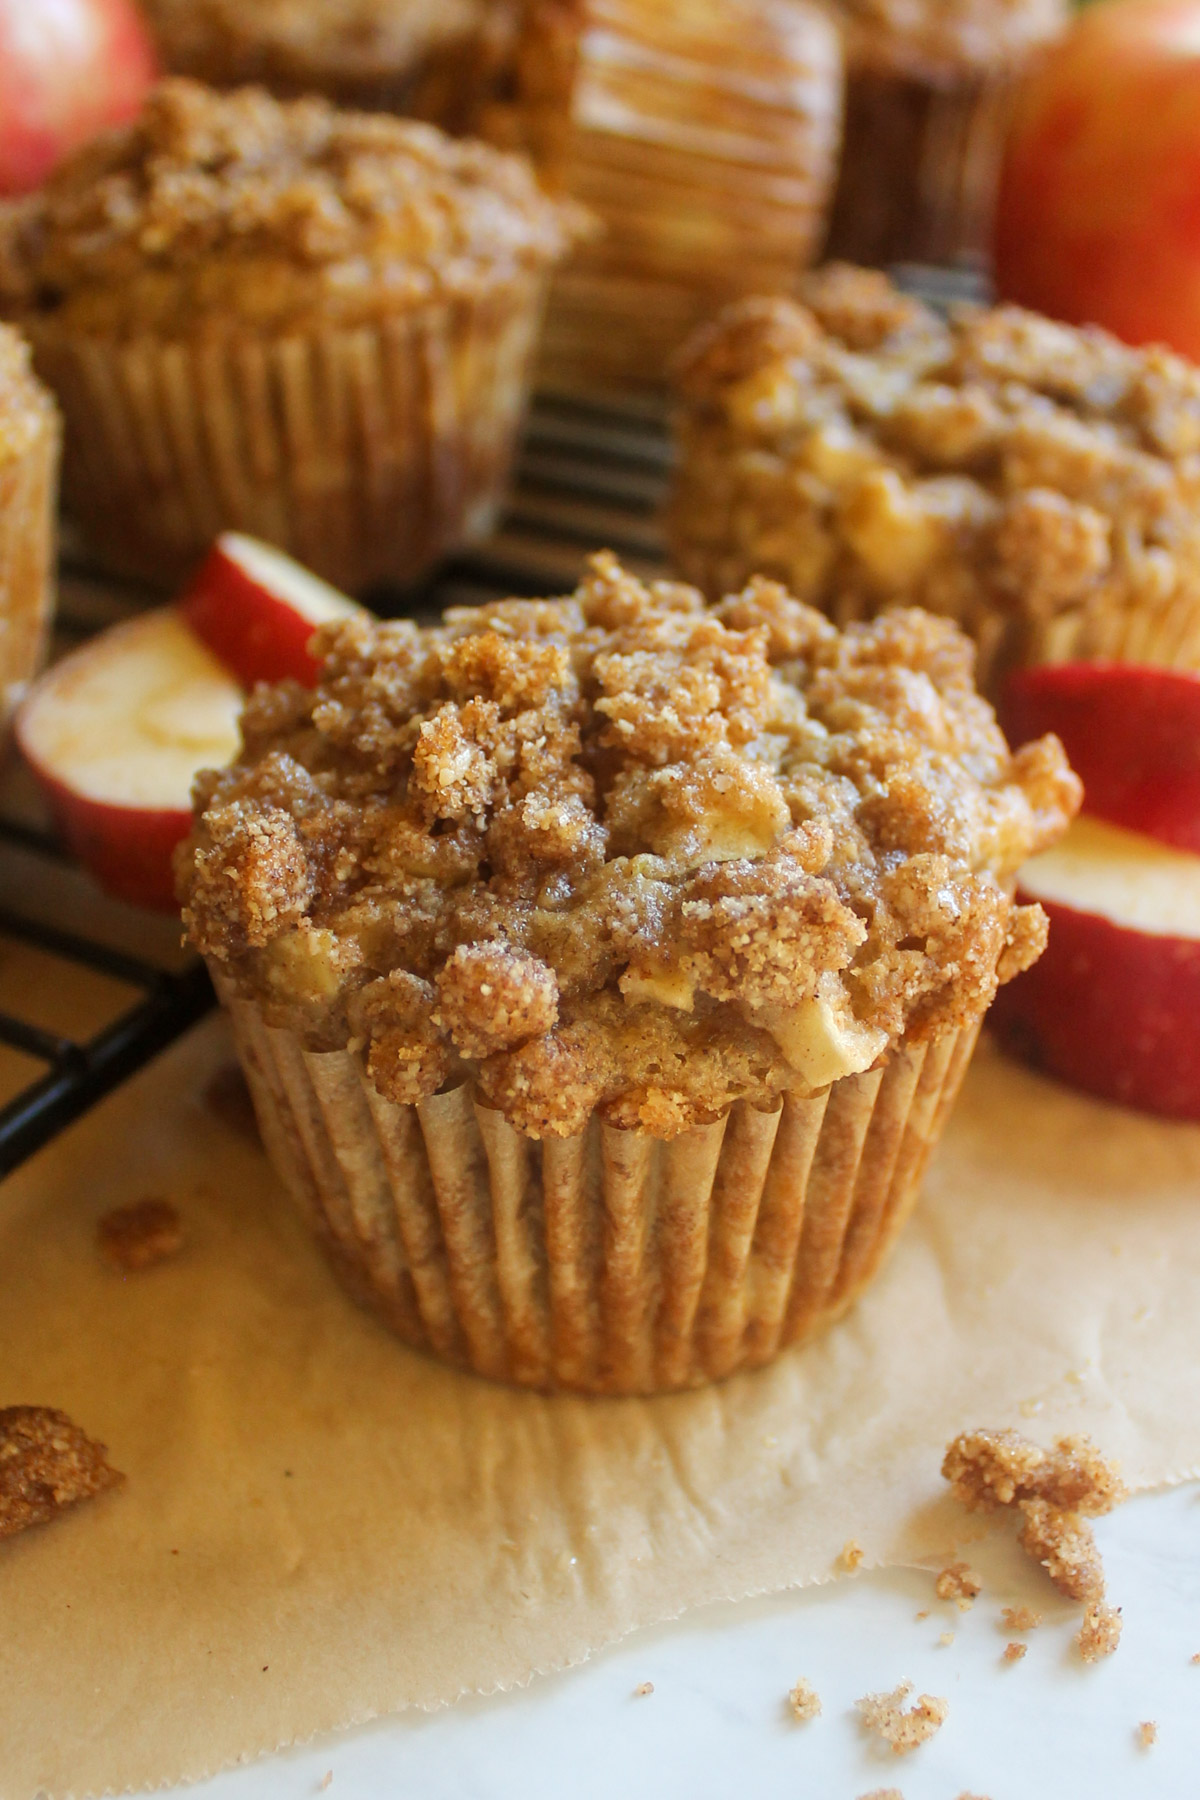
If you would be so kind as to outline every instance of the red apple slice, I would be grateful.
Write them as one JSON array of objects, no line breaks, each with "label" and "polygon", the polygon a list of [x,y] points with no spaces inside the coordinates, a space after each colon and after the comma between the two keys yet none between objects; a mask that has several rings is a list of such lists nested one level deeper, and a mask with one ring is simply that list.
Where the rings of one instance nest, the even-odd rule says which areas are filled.
[{"label": "red apple slice", "polygon": [[1200,852],[1200,674],[1134,664],[1095,662],[1037,666],[1014,674],[1007,687],[1000,713],[1007,735],[1014,746],[1053,730],[1062,741],[1072,765],[1084,783],[1086,813],[1190,851]]},{"label": "red apple slice", "polygon": [[97,637],[58,662],[32,689],[16,716],[16,739],[45,793],[66,843],[108,891],[136,904],[175,910],[170,857],[191,822],[190,789],[198,769],[226,764],[240,747],[238,723],[244,692],[171,607],[144,614]]},{"label": "red apple slice", "polygon": [[277,549],[243,534],[227,533],[219,537],[179,603],[184,617],[200,638],[246,686],[291,677],[310,687],[317,680],[318,666],[307,650],[317,626],[362,612],[354,602]]},{"label": "red apple slice", "polygon": [[1031,860],[1020,873],[1020,897],[1040,901],[1050,917],[1049,946],[1040,961],[1000,992],[990,1015],[1006,1045],[1047,1071],[1094,1094],[1140,1109],[1186,1119],[1200,1119],[1200,857],[1097,820],[1077,819],[1058,846]]}]

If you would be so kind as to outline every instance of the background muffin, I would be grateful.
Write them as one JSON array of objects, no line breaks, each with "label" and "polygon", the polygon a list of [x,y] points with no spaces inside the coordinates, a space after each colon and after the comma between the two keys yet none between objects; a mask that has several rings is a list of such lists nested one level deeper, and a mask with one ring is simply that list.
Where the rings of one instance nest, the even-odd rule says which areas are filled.
[{"label": "background muffin", "polygon": [[843,634],[769,582],[707,611],[696,591],[664,582],[646,589],[603,555],[573,597],[455,610],[439,628],[357,622],[326,630],[321,685],[257,690],[244,715],[241,759],[198,783],[196,830],[179,863],[185,920],[227,995],[268,1148],[347,1280],[410,1342],[500,1379],[613,1393],[669,1390],[762,1362],[835,1318],[871,1276],[905,1217],[996,985],[1039,955],[1044,918],[1010,899],[1016,867],[1061,830],[1079,795],[1056,740],[1040,740],[1013,757],[970,679],[970,646],[953,625],[912,610]]},{"label": "background muffin", "polygon": [[49,394],[31,372],[28,347],[15,330],[0,326],[0,725],[6,722],[25,685],[41,665],[52,615],[55,586],[55,531],[60,428],[57,410]]},{"label": "background muffin", "polygon": [[722,303],[743,293],[788,290],[820,246],[832,184],[841,116],[841,60],[837,33],[822,10],[794,0],[522,0],[512,58],[477,117],[479,130],[495,142],[528,150],[550,190],[579,199],[603,227],[580,244],[553,284],[538,377],[553,389],[589,392],[659,392],[665,385],[667,359],[692,327]]},{"label": "background muffin", "polygon": [[941,263],[986,246],[1000,153],[1014,77],[1035,47],[1059,31],[1069,12],[1063,0],[837,0],[846,35],[847,83],[844,146],[826,254],[860,263],[883,265],[907,259]]},{"label": "background muffin", "polygon": [[488,531],[508,466],[548,269],[564,247],[569,223],[520,161],[412,122],[339,112],[320,100],[279,103],[254,88],[223,96],[184,80],[157,88],[135,126],[106,135],[65,163],[41,191],[0,215],[0,305],[28,331],[39,370],[58,395],[67,419],[65,497],[98,551],[117,569],[166,582],[188,567],[222,529],[235,526],[280,545],[345,588],[412,581],[443,551]]},{"label": "background muffin", "polygon": [[807,279],[800,302],[766,300],[737,306],[694,339],[680,365],[679,465],[670,510],[670,538],[679,570],[715,596],[759,572],[776,577],[843,623],[895,604],[917,604],[956,618],[976,640],[983,685],[994,684],[1012,664],[1104,657],[1200,668],[1200,370],[1161,349],[1133,349],[1098,331],[1073,329],[1015,308],[961,310],[947,323],[874,273],[832,266]]}]

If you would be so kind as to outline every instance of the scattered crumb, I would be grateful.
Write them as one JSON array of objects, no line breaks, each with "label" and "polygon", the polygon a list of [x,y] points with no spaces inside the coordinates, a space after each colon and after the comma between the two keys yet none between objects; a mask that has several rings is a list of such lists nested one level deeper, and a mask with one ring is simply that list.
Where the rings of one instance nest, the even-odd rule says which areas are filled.
[{"label": "scattered crumb", "polygon": [[1156,1743],[1158,1735],[1158,1728],[1155,1721],[1141,1721],[1138,1727],[1138,1740],[1141,1748],[1148,1749]]},{"label": "scattered crumb", "polygon": [[857,1800],[905,1800],[899,1789],[892,1788],[873,1790],[869,1793],[859,1796]]},{"label": "scattered crumb", "polygon": [[788,1701],[790,1712],[794,1719],[800,1722],[808,1722],[820,1715],[822,1710],[820,1698],[807,1680],[800,1678],[789,1692]]},{"label": "scattered crumb", "polygon": [[648,1680],[639,1684],[634,1690],[634,1697],[646,1697],[654,1693],[654,1684]]},{"label": "scattered crumb", "polygon": [[855,1540],[851,1539],[846,1542],[840,1554],[839,1560],[843,1568],[849,1572],[855,1571],[861,1566],[865,1559],[865,1552]]},{"label": "scattered crumb", "polygon": [[940,1729],[948,1713],[948,1702],[943,1698],[922,1694],[906,1711],[905,1703],[912,1690],[912,1681],[902,1681],[893,1692],[867,1695],[855,1702],[864,1726],[885,1740],[897,1754],[905,1754],[927,1741]]},{"label": "scattered crumb", "polygon": [[1042,1625],[1042,1615],[1032,1608],[1024,1605],[1002,1607],[1002,1628],[1009,1632],[1027,1632]]},{"label": "scattered crumb", "polygon": [[917,1611],[915,1617],[917,1621],[922,1621],[926,1619],[930,1616],[929,1609]]},{"label": "scattered crumb", "polygon": [[1122,1629],[1121,1610],[1099,1603],[1092,1603],[1086,1608],[1083,1622],[1075,1639],[1080,1655],[1085,1662],[1096,1662],[1114,1653],[1118,1646]]},{"label": "scattered crumb", "polygon": [[957,1800],[987,1800],[986,1796],[975,1795],[964,1792],[957,1797]]},{"label": "scattered crumb", "polygon": [[106,1463],[106,1446],[91,1440],[62,1412],[46,1407],[15,1406],[0,1410],[0,1540],[53,1518],[61,1509],[97,1495],[125,1480]]},{"label": "scattered crumb", "polygon": [[1191,1663],[1194,1665],[1200,1665],[1200,1652],[1196,1652],[1191,1658]]},{"label": "scattered crumb", "polygon": [[238,1064],[230,1062],[218,1069],[207,1084],[203,1096],[204,1103],[220,1122],[228,1127],[237,1135],[253,1142],[259,1142],[257,1121],[248,1085]]},{"label": "scattered crumb", "polygon": [[325,1791],[331,1786],[333,1779],[333,1772],[331,1768],[326,1773],[318,1785],[318,1791]]},{"label": "scattered crumb", "polygon": [[954,1643],[956,1634],[952,1631],[944,1631],[940,1636],[938,1641],[941,1646],[948,1647]]},{"label": "scattered crumb", "polygon": [[954,1599],[960,1610],[968,1610],[983,1587],[978,1574],[965,1563],[960,1561],[951,1564],[938,1575],[935,1586],[938,1598],[944,1600]]},{"label": "scattered crumb", "polygon": [[100,1252],[113,1268],[122,1273],[135,1272],[153,1265],[177,1253],[183,1245],[183,1228],[178,1212],[169,1201],[159,1198],[147,1198],[113,1209],[102,1216],[97,1223],[97,1241]]},{"label": "scattered crumb", "polygon": [[956,1498],[971,1511],[1015,1507],[1025,1516],[1019,1539],[1026,1552],[1043,1565],[1060,1591],[1071,1598],[1094,1604],[1103,1599],[1105,1590],[1103,1569],[1088,1518],[1108,1513],[1127,1493],[1114,1466],[1104,1460],[1086,1436],[1060,1438],[1052,1451],[1046,1451],[1012,1431],[983,1430],[961,1434],[950,1444],[942,1465],[943,1476],[950,1481]]},{"label": "scattered crumb", "polygon": [[1024,1643],[1019,1641],[1011,1641],[1006,1645],[1003,1655],[1003,1660],[1010,1663],[1014,1663],[1024,1658],[1027,1653],[1028,1646]]}]

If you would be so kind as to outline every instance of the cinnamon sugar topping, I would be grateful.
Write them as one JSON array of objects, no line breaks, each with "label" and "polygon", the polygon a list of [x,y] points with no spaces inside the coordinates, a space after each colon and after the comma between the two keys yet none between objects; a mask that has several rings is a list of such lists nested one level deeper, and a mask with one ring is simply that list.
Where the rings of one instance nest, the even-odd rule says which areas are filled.
[{"label": "cinnamon sugar topping", "polygon": [[437,628],[354,620],[323,632],[320,686],[260,689],[246,706],[240,760],[197,783],[197,825],[180,862],[181,893],[191,937],[275,1023],[299,1031],[312,1049],[359,1048],[377,1088],[396,1102],[415,1103],[448,1083],[473,1078],[486,1102],[531,1136],[573,1134],[596,1106],[609,1122],[665,1138],[718,1117],[740,1097],[762,1107],[872,1065],[898,1040],[921,1041],[975,1020],[1001,982],[1040,953],[1045,920],[1008,897],[1012,874],[1032,851],[1055,838],[1078,802],[1078,785],[1050,738],[1012,756],[970,680],[970,647],[950,623],[903,611],[841,634],[774,584],[760,581],[715,610],[686,586],[640,583],[601,554],[574,595],[554,601],[507,601],[451,612]]}]

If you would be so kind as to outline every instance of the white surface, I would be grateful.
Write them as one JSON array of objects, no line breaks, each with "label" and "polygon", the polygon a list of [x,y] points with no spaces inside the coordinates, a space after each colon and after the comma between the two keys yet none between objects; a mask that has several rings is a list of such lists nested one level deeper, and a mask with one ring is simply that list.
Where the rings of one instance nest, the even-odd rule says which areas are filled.
[{"label": "white surface", "polygon": [[[1002,1528],[968,1552],[986,1587],[970,1612],[936,1600],[929,1573],[899,1570],[856,1575],[823,1588],[702,1610],[674,1625],[640,1633],[575,1670],[538,1680],[521,1692],[465,1701],[441,1714],[403,1715],[220,1776],[188,1792],[198,1800],[282,1800],[326,1791],[331,1800],[702,1800],[741,1794],[761,1800],[852,1800],[880,1788],[897,1787],[906,1800],[1111,1800],[1144,1795],[1159,1800],[1197,1800],[1200,1791],[1200,1641],[1200,1485],[1134,1500],[1098,1526],[1112,1601],[1124,1607],[1124,1639],[1115,1657],[1090,1667],[1081,1663],[1071,1643],[1082,1610],[1059,1599]],[[949,1700],[949,1719],[936,1739],[904,1758],[878,1747],[857,1727],[854,1700],[904,1680]],[[1031,1604],[1044,1613],[1023,1661],[1005,1664],[1001,1606]],[[823,1716],[804,1726],[788,1720],[785,1694],[802,1675],[823,1698]],[[1160,1735],[1153,1749],[1139,1748],[1136,1728],[1141,1720],[1156,1720]],[[639,1699],[633,1689],[648,1680],[655,1692]]]}]

